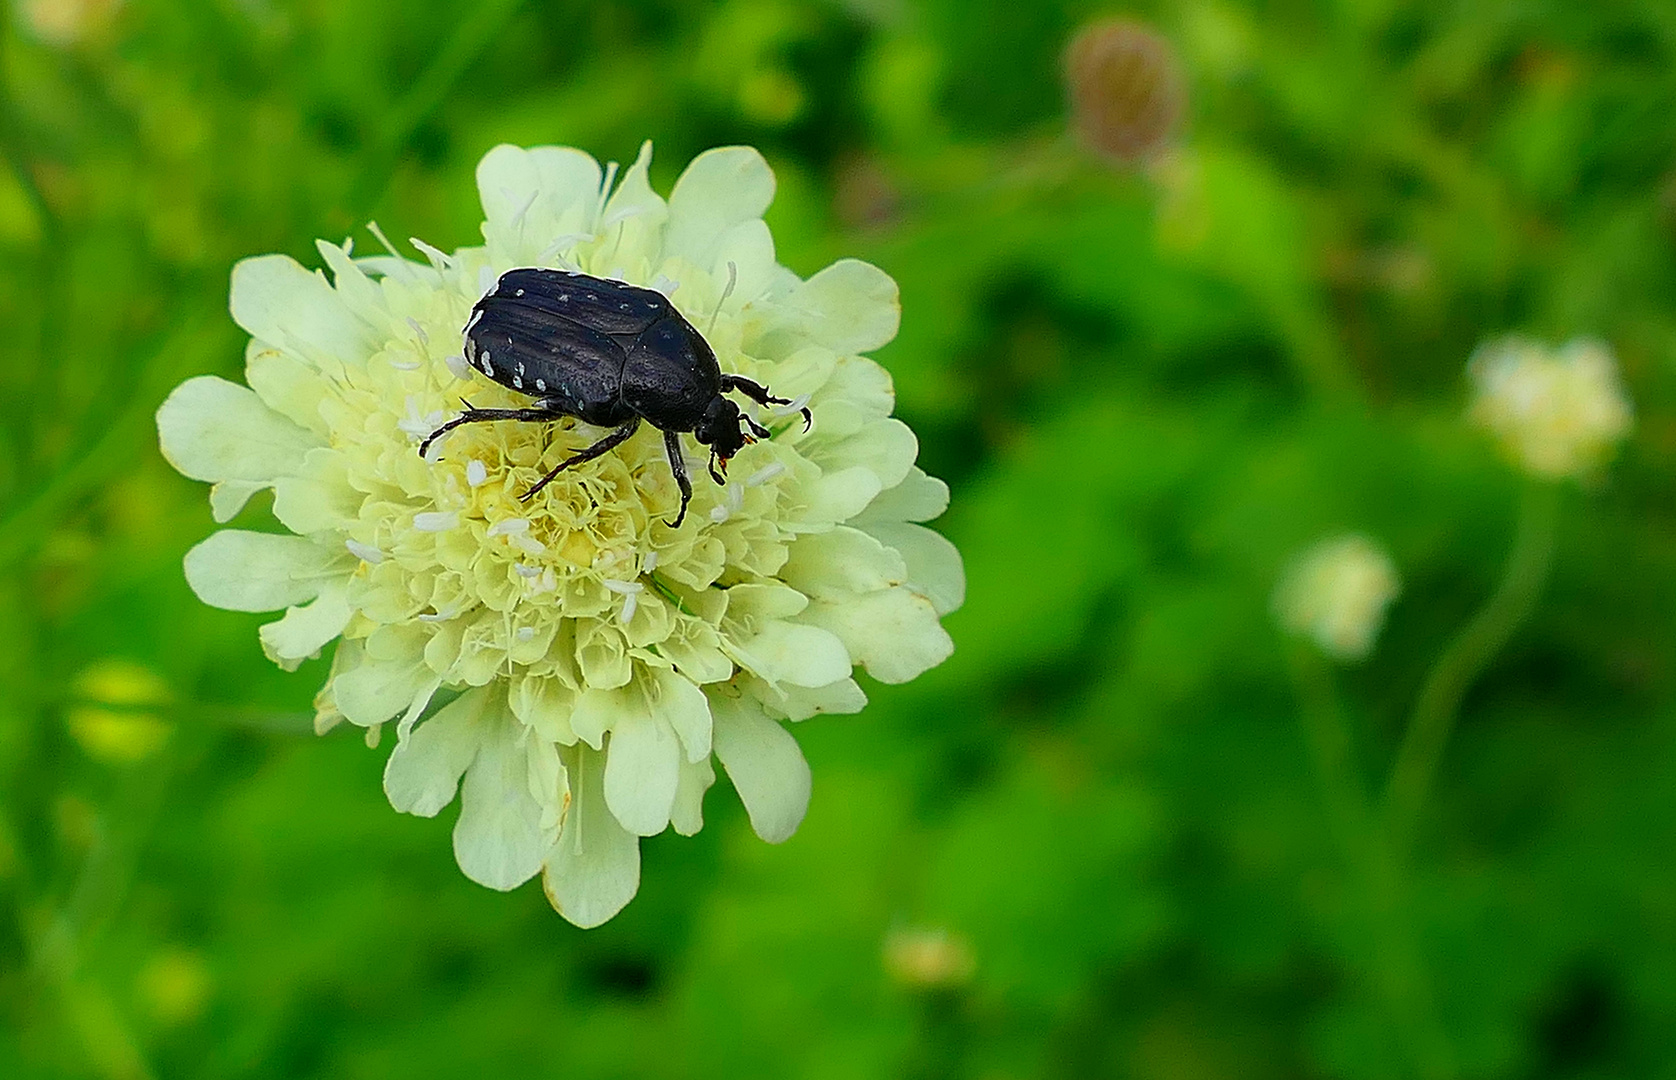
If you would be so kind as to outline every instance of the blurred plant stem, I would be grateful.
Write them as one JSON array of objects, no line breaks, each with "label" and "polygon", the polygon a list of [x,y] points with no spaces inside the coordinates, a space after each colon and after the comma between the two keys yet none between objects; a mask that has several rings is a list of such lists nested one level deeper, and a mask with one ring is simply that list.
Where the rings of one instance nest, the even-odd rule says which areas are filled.
[{"label": "blurred plant stem", "polygon": [[1422,685],[1387,784],[1383,806],[1384,829],[1390,851],[1400,865],[1407,857],[1420,813],[1428,796],[1463,696],[1533,608],[1548,575],[1554,544],[1559,502],[1558,484],[1531,480],[1523,490],[1514,540],[1497,590],[1440,655]]},{"label": "blurred plant stem", "polygon": [[470,65],[489,47],[521,6],[524,0],[490,0],[464,10],[468,12],[382,124],[380,137],[352,183],[344,206],[358,220],[371,213],[387,188],[404,149],[420,126],[435,112]]},{"label": "blurred plant stem", "polygon": [[145,762],[126,771],[111,809],[101,816],[73,884],[63,902],[48,901],[18,908],[33,976],[54,998],[68,1027],[76,1035],[94,1072],[111,1080],[143,1080],[152,1074],[119,1008],[102,986],[83,969],[82,958],[88,955],[121,910],[134,877],[143,844],[158,818],[176,763],[176,753],[167,745]]},{"label": "blurred plant stem", "polygon": [[0,571],[10,566],[48,537],[64,511],[78,499],[111,476],[133,465],[128,449],[143,439],[156,407],[169,386],[197,367],[210,346],[223,340],[219,331],[206,331],[206,318],[197,314],[185,317],[141,366],[141,375],[118,416],[106,422],[103,429],[84,451],[56,471],[18,506],[0,520]]},{"label": "blurred plant stem", "polygon": [[1369,923],[1372,977],[1416,1075],[1427,1080],[1450,1080],[1457,1075],[1448,1041],[1437,1015],[1434,995],[1418,949],[1399,865],[1375,822],[1365,786],[1355,766],[1352,739],[1334,685],[1333,672],[1320,653],[1299,642],[1290,649],[1291,666],[1300,701],[1301,724],[1328,817],[1328,826],[1338,847],[1355,898]]}]

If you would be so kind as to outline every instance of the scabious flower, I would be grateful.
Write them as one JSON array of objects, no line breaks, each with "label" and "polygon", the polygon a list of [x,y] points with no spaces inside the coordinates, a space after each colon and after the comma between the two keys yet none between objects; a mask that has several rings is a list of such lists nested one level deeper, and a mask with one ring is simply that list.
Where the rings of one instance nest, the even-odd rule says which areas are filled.
[{"label": "scabious flower", "polygon": [[1283,576],[1273,598],[1273,609],[1282,627],[1288,632],[1311,639],[1321,650],[1338,661],[1354,661],[1364,658],[1370,651],[1381,628],[1388,605],[1400,594],[1400,581],[1389,555],[1364,535],[1349,534],[1323,539],[1297,556]]},{"label": "scabious flower", "polygon": [[[478,166],[485,244],[447,254],[414,240],[424,263],[389,254],[355,258],[349,245],[318,244],[332,281],[280,255],[246,259],[232,273],[231,314],[250,335],[245,386],[206,376],[184,382],[157,414],[163,452],[183,474],[210,482],[213,517],[229,521],[258,490],[273,489],[273,513],[292,535],[224,529],[187,553],[186,578],[205,603],[241,611],[287,610],[259,633],[267,656],[291,669],[339,638],[315,726],[396,727],[384,788],[396,809],[430,817],[460,795],[453,851],[469,878],[509,890],[539,873],[556,910],[582,927],[609,920],[638,889],[640,836],[697,832],[718,757],[763,839],[784,841],[801,822],[810,792],[810,771],[784,722],[863,708],[853,666],[884,682],[904,682],[946,658],[953,647],[938,618],[961,603],[965,583],[957,550],[921,524],[944,511],[948,489],[916,468],[917,439],[895,418],[890,376],[861,354],[885,344],[898,328],[897,288],[885,273],[860,261],[841,260],[805,281],[778,264],[763,215],[775,188],[768,164],[751,148],[712,149],[689,164],[666,202],[648,186],[649,143],[621,179],[578,149],[495,147]],[[470,399],[479,408],[528,404],[462,362],[462,331],[472,305],[508,268],[560,267],[658,289],[709,339],[723,370],[752,377],[813,410],[811,431],[784,409],[759,414],[774,436],[743,448],[722,487],[694,459],[695,495],[685,524],[670,528],[680,500],[658,431],[646,426],[612,453],[563,472],[527,503],[519,500],[548,468],[602,434],[578,423],[482,423],[459,428],[420,459],[417,443]]]},{"label": "scabious flower", "polygon": [[1608,345],[1595,339],[1575,339],[1557,350],[1527,337],[1509,336],[1483,344],[1469,361],[1468,372],[1476,391],[1468,414],[1474,423],[1492,432],[1511,461],[1535,477],[1550,480],[1584,477],[1604,466],[1633,425],[1633,409],[1618,379],[1616,363]]}]

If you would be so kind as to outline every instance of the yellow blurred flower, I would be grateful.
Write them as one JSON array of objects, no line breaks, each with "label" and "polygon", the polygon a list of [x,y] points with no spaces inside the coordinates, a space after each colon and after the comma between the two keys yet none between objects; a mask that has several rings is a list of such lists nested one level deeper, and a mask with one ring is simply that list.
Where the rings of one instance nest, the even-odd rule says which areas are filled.
[{"label": "yellow blurred flower", "polygon": [[914,989],[934,989],[954,987],[966,984],[975,972],[976,959],[971,947],[964,937],[942,927],[899,927],[891,930],[884,941],[883,958],[886,971],[895,982]]},{"label": "yellow blurred flower", "polygon": [[1273,609],[1282,627],[1291,633],[1311,639],[1325,654],[1342,661],[1356,661],[1368,655],[1382,626],[1387,607],[1400,594],[1400,582],[1392,561],[1382,549],[1363,535],[1349,534],[1325,539],[1302,552],[1289,566],[1273,596]]},{"label": "yellow blurred flower", "polygon": [[193,1022],[202,1016],[212,993],[212,976],[203,954],[197,950],[171,946],[157,953],[140,972],[137,988],[139,997],[155,1020],[165,1026],[177,1026]]},{"label": "yellow blurred flower", "polygon": [[1554,480],[1583,477],[1604,466],[1633,425],[1633,408],[1619,381],[1616,362],[1608,345],[1595,339],[1575,339],[1557,350],[1532,339],[1511,335],[1484,344],[1473,355],[1467,369],[1476,391],[1469,411],[1470,419],[1496,436],[1506,456],[1534,477]]},{"label": "yellow blurred flower", "polygon": [[66,724],[73,738],[89,756],[109,764],[130,764],[146,758],[163,744],[172,726],[156,712],[172,700],[168,686],[155,672],[131,661],[111,657],[97,662],[82,671],[72,685],[73,703],[66,712]]},{"label": "yellow blurred flower", "polygon": [[25,24],[40,38],[58,45],[70,45],[107,23],[121,5],[122,0],[24,0],[18,12]]}]

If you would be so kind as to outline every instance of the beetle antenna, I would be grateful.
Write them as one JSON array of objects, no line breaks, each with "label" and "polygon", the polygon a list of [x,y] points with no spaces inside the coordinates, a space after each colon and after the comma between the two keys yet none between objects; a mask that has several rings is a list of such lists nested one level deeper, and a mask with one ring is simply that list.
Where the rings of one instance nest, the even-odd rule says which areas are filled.
[{"label": "beetle antenna", "polygon": [[708,333],[713,331],[715,322],[722,307],[736,289],[738,272],[736,262],[730,259],[727,263],[728,271],[728,281],[714,309],[706,331]]}]

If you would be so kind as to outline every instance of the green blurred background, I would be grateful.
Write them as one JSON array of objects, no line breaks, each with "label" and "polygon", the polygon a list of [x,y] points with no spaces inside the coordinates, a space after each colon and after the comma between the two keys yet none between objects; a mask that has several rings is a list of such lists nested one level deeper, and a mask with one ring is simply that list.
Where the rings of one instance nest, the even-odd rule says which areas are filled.
[{"label": "green blurred background", "polygon": [[[1485,1078],[1676,1077],[1676,51],[1676,7],[1667,2],[1163,1],[1126,7],[1055,0],[722,1],[12,0],[0,23],[0,833],[0,1077],[320,1077]],[[816,789],[804,828],[783,847],[758,843],[726,783],[710,794],[703,834],[648,840],[640,897],[602,930],[574,930],[531,885],[505,896],[469,883],[449,856],[450,820],[397,816],[379,789],[383,756],[345,729],[316,739],[307,711],[324,663],[287,676],[261,658],[252,617],[205,608],[182,581],[181,554],[212,528],[202,487],[174,475],[156,453],[152,411],[183,376],[241,371],[243,340],[225,312],[228,267],[242,255],[283,250],[314,266],[313,237],[370,239],[366,221],[449,248],[478,241],[473,165],[495,143],[568,143],[622,161],[650,137],[662,191],[697,150],[734,141],[761,147],[781,181],[770,217],[784,263],[805,276],[843,254],[873,260],[901,282],[903,332],[882,352],[928,468],[955,492],[941,527],[964,551],[971,586],[951,661],[907,687],[869,685],[868,711],[799,726]],[[1339,711],[1361,786],[1382,785],[1425,671],[1495,586],[1514,531],[1521,481],[1463,420],[1465,358],[1484,337],[1516,329],[1554,340],[1594,333],[1614,345],[1637,410],[1637,430],[1603,483],[1564,488],[1553,571],[1536,607],[1469,690],[1406,861],[1330,814],[1300,719]],[[1090,152],[1068,115],[1061,57],[1079,25],[1110,14],[1145,20],[1170,46],[1183,81],[1178,133],[1127,164]],[[1366,532],[1391,551],[1405,586],[1371,659],[1338,669],[1279,635],[1268,597],[1291,552],[1342,529]],[[1170,111],[1163,68],[1129,87],[1144,106]]]}]

